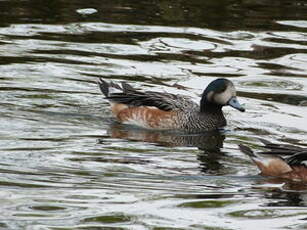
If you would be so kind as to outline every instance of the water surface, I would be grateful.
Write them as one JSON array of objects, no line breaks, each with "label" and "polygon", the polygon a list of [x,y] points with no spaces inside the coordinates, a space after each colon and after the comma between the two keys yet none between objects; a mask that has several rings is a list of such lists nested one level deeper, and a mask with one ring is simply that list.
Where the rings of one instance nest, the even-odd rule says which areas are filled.
[{"label": "water surface", "polygon": [[[239,152],[236,144],[245,143],[258,149],[262,138],[278,143],[291,143],[306,147],[307,64],[307,6],[306,1],[163,1],[75,1],[56,0],[52,1],[1,1],[0,46],[0,174],[1,228],[6,229],[178,229],[244,229],[275,228],[306,229],[306,184],[260,177],[255,167],[246,156]],[[108,105],[100,93],[96,84],[98,77],[116,81],[124,80],[141,89],[157,90],[190,95],[197,101],[202,91],[209,82],[218,77],[230,78],[236,86],[241,101],[247,110],[244,114],[229,108],[224,108],[228,121],[227,131],[222,133],[217,132],[200,135],[150,131],[115,124],[112,120]]]}]

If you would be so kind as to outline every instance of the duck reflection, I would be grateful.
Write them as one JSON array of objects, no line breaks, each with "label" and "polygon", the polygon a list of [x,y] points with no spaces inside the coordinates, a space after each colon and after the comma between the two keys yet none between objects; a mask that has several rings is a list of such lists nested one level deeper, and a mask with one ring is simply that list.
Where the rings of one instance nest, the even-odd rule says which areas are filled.
[{"label": "duck reflection", "polygon": [[262,193],[266,199],[266,203],[265,201],[264,206],[271,207],[307,207],[307,195],[306,193],[307,185],[299,182],[287,181],[282,181],[281,179],[278,181],[268,181],[271,183],[275,182],[276,183],[284,183],[282,187],[278,188],[268,188],[266,193]]},{"label": "duck reflection", "polygon": [[[265,188],[267,188],[270,190],[277,191],[281,190],[283,192],[287,191],[292,192],[294,192],[307,191],[307,185],[305,181],[296,181],[289,179],[283,178],[269,177],[271,178],[263,177],[259,180],[258,180],[256,184],[259,185],[265,185]],[[275,185],[280,185],[280,187],[278,186]],[[307,206],[307,201],[306,204]]]},{"label": "duck reflection", "polygon": [[107,133],[110,137],[124,139],[132,141],[140,141],[147,142],[155,144],[159,146],[174,147],[196,147],[201,151],[197,156],[199,161],[202,172],[216,171],[223,167],[218,161],[222,155],[220,150],[223,146],[225,135],[220,131],[213,131],[195,134],[191,134],[183,133],[172,131],[157,131],[153,130],[139,129],[125,125],[115,123],[110,125]]},{"label": "duck reflection", "polygon": [[201,133],[194,134],[188,134],[179,132],[171,131],[167,131],[140,129],[133,127],[128,126],[115,123],[109,126],[111,127],[107,130],[107,134],[113,138],[117,138],[136,141],[142,141],[156,144],[160,146],[173,147],[196,147],[202,150],[212,152],[218,152],[223,147],[223,143],[225,136],[219,131],[213,131]]}]

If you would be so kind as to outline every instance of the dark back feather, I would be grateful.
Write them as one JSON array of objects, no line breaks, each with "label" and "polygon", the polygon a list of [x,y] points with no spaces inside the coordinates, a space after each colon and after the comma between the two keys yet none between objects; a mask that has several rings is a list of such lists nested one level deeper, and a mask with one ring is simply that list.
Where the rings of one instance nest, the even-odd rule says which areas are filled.
[{"label": "dark back feather", "polygon": [[[168,111],[176,109],[179,110],[185,110],[198,108],[198,105],[186,96],[182,95],[176,95],[168,93],[162,93],[158,92],[146,91],[142,92],[135,89],[130,85],[124,82],[122,83],[122,87],[112,82],[108,83],[100,78],[100,81],[98,82],[100,89],[107,99],[113,102],[125,104],[132,106],[153,106],[165,111]],[[111,87],[116,88],[123,92],[112,93],[109,89]]]},{"label": "dark back feather", "polygon": [[240,144],[239,143],[239,147],[241,151],[251,157],[255,157],[255,155],[252,150],[248,147],[244,145]]},{"label": "dark back feather", "polygon": [[100,78],[98,84],[99,87],[102,93],[107,97],[109,93],[109,87],[110,87],[109,83]]},{"label": "dark back feather", "polygon": [[307,151],[307,149],[305,148],[300,147],[291,145],[283,144],[275,144],[263,139],[258,139],[266,146],[263,146],[271,151],[265,151],[260,153],[265,154],[270,154],[287,155],[292,155],[299,152],[303,151]]},{"label": "dark back feather", "polygon": [[125,82],[120,83],[122,84],[122,87],[124,92],[131,91],[136,91],[136,89],[135,89],[129,84]]},{"label": "dark back feather", "polygon": [[[285,144],[275,144],[263,139],[259,140],[265,145],[264,147],[269,149],[269,151],[259,152],[258,154],[274,155],[279,157],[280,155],[284,155],[282,159],[286,161],[286,163],[290,166],[302,166],[307,167],[307,148],[304,148],[296,146]],[[239,145],[242,152],[249,154],[246,149],[246,147],[242,149],[241,145]],[[248,146],[247,149],[249,149]]]},{"label": "dark back feather", "polygon": [[304,152],[299,152],[293,155],[286,159],[286,162],[291,166],[303,166],[307,167],[307,151],[302,151]]}]

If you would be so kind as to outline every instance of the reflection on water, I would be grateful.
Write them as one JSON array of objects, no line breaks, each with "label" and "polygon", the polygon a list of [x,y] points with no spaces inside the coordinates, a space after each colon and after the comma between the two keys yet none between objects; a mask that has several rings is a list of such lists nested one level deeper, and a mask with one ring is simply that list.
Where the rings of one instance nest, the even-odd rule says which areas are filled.
[{"label": "reflection on water", "polygon": [[248,92],[250,93],[240,92],[239,91],[238,95],[263,100],[274,101],[287,104],[294,105],[303,106],[307,106],[307,96],[303,95],[276,94],[256,93]]},{"label": "reflection on water", "polygon": [[[261,227],[267,229],[282,228],[301,229],[306,228],[306,184],[260,177],[256,168],[247,157],[239,152],[236,144],[243,143],[258,146],[258,137],[277,142],[306,146],[306,106],[307,88],[306,73],[307,27],[306,0],[198,1],[131,1],[123,0],[115,1],[95,0],[11,1],[3,0],[1,4],[0,20],[0,193],[1,211],[0,228],[9,229],[220,229],[260,229],[254,221],[261,220]],[[233,81],[247,110],[244,114],[225,108],[229,132],[194,135],[143,130],[111,124],[109,109],[98,89],[96,82],[98,77],[128,82],[141,89],[157,90],[192,96],[197,100],[205,86],[216,77],[228,77]]]},{"label": "reflection on water", "polygon": [[[108,135],[113,138],[117,138],[126,139],[132,141],[142,141],[152,143],[159,146],[174,147],[196,147],[200,150],[197,154],[197,158],[199,161],[200,167],[202,172],[207,173],[214,172],[215,174],[219,174],[219,170],[223,168],[223,165],[219,161],[222,155],[221,148],[223,148],[223,142],[226,136],[220,131],[215,131],[196,134],[186,134],[173,131],[156,131],[152,130],[140,129],[134,127],[126,126],[119,124],[113,124],[107,131]],[[103,139],[99,139],[99,143],[103,143]]]},{"label": "reflection on water", "polygon": [[219,153],[219,151],[223,146],[223,142],[225,138],[224,134],[219,131],[206,132],[197,134],[187,134],[175,131],[164,131],[144,129],[139,128],[131,126],[114,123],[107,129],[107,133],[113,138],[118,138],[130,140],[141,141],[153,143],[160,145],[169,147],[184,146],[196,147],[203,151]]}]

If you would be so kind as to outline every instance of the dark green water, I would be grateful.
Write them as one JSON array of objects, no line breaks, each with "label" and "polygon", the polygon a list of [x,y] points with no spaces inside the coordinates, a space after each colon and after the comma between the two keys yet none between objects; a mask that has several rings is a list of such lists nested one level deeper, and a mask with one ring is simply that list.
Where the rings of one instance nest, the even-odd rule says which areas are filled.
[{"label": "dark green water", "polygon": [[[257,170],[247,157],[238,151],[237,143],[247,143],[257,147],[261,143],[256,139],[260,137],[278,143],[291,143],[306,146],[307,88],[307,1],[250,0],[246,1],[168,1],[112,1],[90,0],[0,1],[0,183],[0,229],[51,229],[56,230],[87,229],[151,229],[155,230],[178,229],[307,229],[307,186],[303,184],[260,177]],[[103,100],[96,84],[98,77],[115,80],[124,80],[142,89],[160,90],[190,95],[196,98],[210,81],[220,76],[229,78],[235,83],[241,101],[248,110],[244,114],[229,108],[224,109],[229,123],[225,134],[213,133],[201,136],[191,136],[134,129],[112,123],[107,102]]]}]

